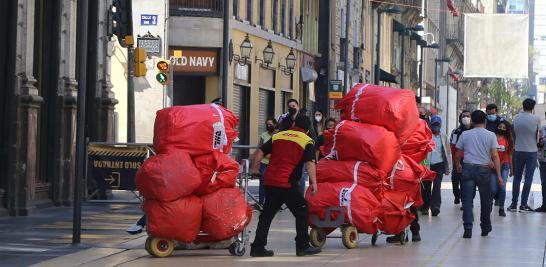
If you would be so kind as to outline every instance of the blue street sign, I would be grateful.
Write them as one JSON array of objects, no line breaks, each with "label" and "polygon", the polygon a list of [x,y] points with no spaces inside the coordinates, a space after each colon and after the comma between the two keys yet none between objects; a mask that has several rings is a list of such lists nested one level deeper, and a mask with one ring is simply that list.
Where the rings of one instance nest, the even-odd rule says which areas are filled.
[{"label": "blue street sign", "polygon": [[141,25],[144,26],[148,26],[157,25],[158,17],[158,15],[145,14],[141,14]]}]

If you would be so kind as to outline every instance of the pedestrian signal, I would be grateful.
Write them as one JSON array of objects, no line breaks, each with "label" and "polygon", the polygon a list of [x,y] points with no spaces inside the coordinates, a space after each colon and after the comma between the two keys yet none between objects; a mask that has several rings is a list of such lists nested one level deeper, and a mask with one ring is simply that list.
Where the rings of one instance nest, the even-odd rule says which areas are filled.
[{"label": "pedestrian signal", "polygon": [[157,66],[157,67],[160,72],[167,73],[169,70],[169,65],[166,61],[162,60],[163,61],[159,61],[156,66]]},{"label": "pedestrian signal", "polygon": [[168,75],[162,72],[161,72],[156,75],[156,79],[160,84],[165,85],[168,83]]}]

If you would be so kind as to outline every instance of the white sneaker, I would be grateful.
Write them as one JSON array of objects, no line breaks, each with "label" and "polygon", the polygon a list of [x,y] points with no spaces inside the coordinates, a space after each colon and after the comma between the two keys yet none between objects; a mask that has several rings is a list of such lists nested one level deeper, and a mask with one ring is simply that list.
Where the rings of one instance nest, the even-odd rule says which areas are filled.
[{"label": "white sneaker", "polygon": [[128,233],[132,235],[141,233],[143,229],[143,226],[139,225],[135,225],[137,224],[133,225],[126,230],[127,232]]}]

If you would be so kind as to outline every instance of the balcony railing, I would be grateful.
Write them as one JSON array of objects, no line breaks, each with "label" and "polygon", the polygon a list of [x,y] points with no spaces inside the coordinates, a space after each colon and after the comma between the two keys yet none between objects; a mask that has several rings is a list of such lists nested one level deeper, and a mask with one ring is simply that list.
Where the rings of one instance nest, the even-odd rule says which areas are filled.
[{"label": "balcony railing", "polygon": [[203,17],[222,17],[223,11],[223,0],[170,0],[169,2],[170,6],[169,7],[171,16],[180,16]]},{"label": "balcony railing", "polygon": [[460,44],[464,43],[464,26],[461,19],[456,19],[458,20],[453,23],[447,24],[446,31],[446,39],[448,40],[448,44],[450,42],[456,42]]}]

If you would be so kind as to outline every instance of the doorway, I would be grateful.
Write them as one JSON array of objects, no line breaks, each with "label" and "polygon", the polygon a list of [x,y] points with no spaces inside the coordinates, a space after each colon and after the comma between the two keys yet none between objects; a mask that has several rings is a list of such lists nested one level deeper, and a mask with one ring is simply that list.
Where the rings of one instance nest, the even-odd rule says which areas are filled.
[{"label": "doorway", "polygon": [[206,89],[206,81],[205,76],[200,76],[178,75],[175,74],[173,78],[173,106],[184,105],[203,104],[205,103]]}]

